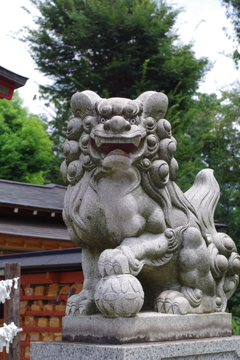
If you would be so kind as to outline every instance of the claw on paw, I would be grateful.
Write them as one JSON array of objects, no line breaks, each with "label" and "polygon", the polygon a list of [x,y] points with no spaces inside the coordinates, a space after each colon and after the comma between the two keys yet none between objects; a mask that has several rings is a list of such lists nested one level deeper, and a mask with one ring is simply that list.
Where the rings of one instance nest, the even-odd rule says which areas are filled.
[{"label": "claw on paw", "polygon": [[76,310],[76,306],[78,301],[77,297],[78,299],[77,295],[73,295],[68,299],[66,307],[66,315],[77,315],[75,314]]},{"label": "claw on paw", "polygon": [[183,315],[189,313],[190,311],[190,305],[188,301],[180,292],[176,291],[171,291],[167,290],[169,291],[165,291],[156,299],[155,304],[155,310],[158,312],[172,314],[179,314]]},{"label": "claw on paw", "polygon": [[129,265],[127,257],[123,254],[121,250],[117,249],[106,249],[101,255],[98,264],[100,273],[102,277],[109,276],[116,274],[128,274],[129,272]]},{"label": "claw on paw", "polygon": [[89,315],[100,312],[97,309],[95,302],[92,296],[91,297],[88,290],[84,290],[79,294],[73,295],[68,299],[66,309],[66,315]]}]

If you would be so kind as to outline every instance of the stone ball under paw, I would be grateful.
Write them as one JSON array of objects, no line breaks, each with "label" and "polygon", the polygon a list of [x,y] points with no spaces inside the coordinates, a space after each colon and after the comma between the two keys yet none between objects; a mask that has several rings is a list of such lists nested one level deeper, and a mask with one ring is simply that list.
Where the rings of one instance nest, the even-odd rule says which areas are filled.
[{"label": "stone ball under paw", "polygon": [[114,317],[118,316],[127,317],[135,316],[137,312],[139,312],[142,307],[144,300],[144,293],[141,285],[139,281],[133,276],[129,274],[125,274],[121,275],[111,275],[111,276],[102,278],[97,285],[95,294],[94,298],[97,306],[100,311],[104,315],[108,317]]}]

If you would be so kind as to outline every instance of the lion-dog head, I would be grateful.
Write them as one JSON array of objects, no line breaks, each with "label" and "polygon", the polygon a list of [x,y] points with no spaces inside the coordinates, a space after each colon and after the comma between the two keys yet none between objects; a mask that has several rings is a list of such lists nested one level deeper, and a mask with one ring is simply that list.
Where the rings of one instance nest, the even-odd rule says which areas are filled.
[{"label": "lion-dog head", "polygon": [[72,96],[71,103],[72,111],[75,117],[69,121],[67,129],[67,136],[68,140],[64,143],[63,148],[66,159],[61,166],[61,172],[66,183],[74,185],[81,179],[85,171],[100,166],[106,169],[126,169],[133,165],[141,169],[150,173],[153,181],[155,177],[159,187],[159,178],[161,184],[165,184],[169,178],[174,180],[177,169],[177,163],[173,156],[176,150],[176,141],[172,136],[170,123],[164,119],[168,104],[168,100],[166,94],[149,91],[142,94],[135,100],[131,100],[124,98],[118,98],[102,99],[94,92],[87,90],[88,91],[78,92]]}]

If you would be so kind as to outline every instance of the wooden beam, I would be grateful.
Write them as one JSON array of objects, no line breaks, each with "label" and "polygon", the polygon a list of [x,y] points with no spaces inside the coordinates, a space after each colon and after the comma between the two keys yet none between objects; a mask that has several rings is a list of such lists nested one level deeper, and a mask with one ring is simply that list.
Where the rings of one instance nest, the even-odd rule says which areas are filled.
[{"label": "wooden beam", "polygon": [[49,280],[49,283],[58,283],[60,280],[60,274],[58,273],[47,272],[46,275],[46,279]]},{"label": "wooden beam", "polygon": [[5,236],[3,237],[2,238],[0,234],[0,252],[4,250],[4,253],[13,252],[30,252],[48,250],[67,249],[77,247],[72,242],[68,241],[60,241],[41,239],[40,238],[36,239],[36,240],[32,238],[16,237],[11,237]]},{"label": "wooden beam", "polygon": [[[9,244],[9,246],[1,246],[0,244],[0,251],[3,250],[6,254],[7,250],[17,252],[15,253],[28,252],[32,252],[42,250],[44,250],[40,247],[29,247],[31,246],[24,247],[16,246]],[[45,249],[48,250],[50,249]]]},{"label": "wooden beam", "polygon": [[65,272],[55,273],[47,272],[49,273],[30,274],[26,274],[21,276],[21,285],[34,284],[50,284],[56,281],[56,283],[68,283],[83,282],[84,277],[82,271],[76,271],[74,272]]},{"label": "wooden beam", "polygon": [[48,238],[44,238],[38,237],[17,235],[7,234],[1,234],[0,232],[0,245],[4,246],[7,241],[10,244],[15,244],[19,246],[23,246],[25,244],[29,245],[30,243],[37,247],[41,248],[43,244],[47,247],[48,246],[55,247],[53,248],[58,249],[58,246],[60,246],[63,248],[72,248],[77,246],[69,240],[65,240]]}]

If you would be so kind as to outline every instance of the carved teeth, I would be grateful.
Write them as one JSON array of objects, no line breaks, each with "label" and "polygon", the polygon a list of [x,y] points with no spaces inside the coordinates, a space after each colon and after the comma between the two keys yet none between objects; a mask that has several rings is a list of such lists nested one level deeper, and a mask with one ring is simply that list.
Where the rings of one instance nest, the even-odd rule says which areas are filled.
[{"label": "carved teeth", "polygon": [[133,144],[137,147],[139,146],[141,140],[141,136],[139,136],[132,138],[103,138],[96,136],[95,137],[95,142],[98,148],[99,147],[104,143],[111,144],[128,144],[132,143]]},{"label": "carved teeth", "polygon": [[103,142],[102,141],[103,139],[96,136],[95,137],[95,142],[98,148],[99,147],[101,146]]},{"label": "carved teeth", "polygon": [[141,139],[140,135],[139,137],[134,138],[133,137],[132,142],[137,148],[139,146]]}]

